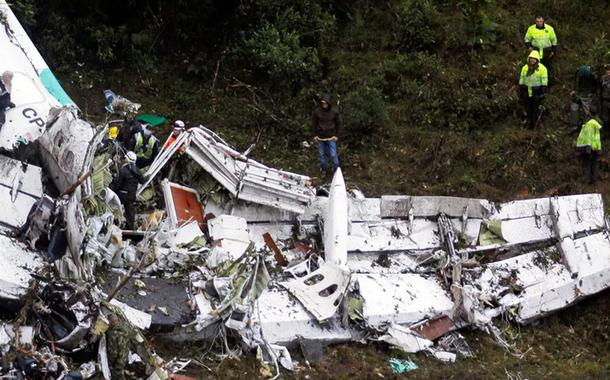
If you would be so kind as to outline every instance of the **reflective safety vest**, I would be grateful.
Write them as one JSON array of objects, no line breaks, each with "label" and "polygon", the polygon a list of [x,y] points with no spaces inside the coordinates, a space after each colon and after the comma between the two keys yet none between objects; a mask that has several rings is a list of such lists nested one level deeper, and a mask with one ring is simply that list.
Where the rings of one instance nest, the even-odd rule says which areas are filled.
[{"label": "reflective safety vest", "polygon": [[543,56],[543,50],[553,47],[557,45],[557,38],[555,33],[554,28],[547,24],[545,24],[543,29],[538,29],[535,24],[528,28],[524,38],[525,43],[531,43],[531,45],[539,51],[541,59]]},{"label": "reflective safety vest", "polygon": [[601,142],[600,131],[602,127],[600,123],[596,119],[592,118],[585,123],[582,127],[579,135],[576,142],[576,147],[591,147],[592,150],[601,150]]},{"label": "reflective safety vest", "polygon": [[144,143],[144,139],[143,134],[140,132],[136,134],[136,142],[134,150],[138,158],[150,158],[153,152],[153,148],[157,141],[156,137],[152,135],[149,137],[148,142],[145,147]]},{"label": "reflective safety vest", "polygon": [[548,72],[545,66],[540,63],[539,62],[537,66],[534,70],[529,76],[528,71],[529,68],[527,64],[522,67],[519,81],[519,85],[527,86],[528,90],[528,97],[532,97],[535,88],[538,88],[548,86]]}]

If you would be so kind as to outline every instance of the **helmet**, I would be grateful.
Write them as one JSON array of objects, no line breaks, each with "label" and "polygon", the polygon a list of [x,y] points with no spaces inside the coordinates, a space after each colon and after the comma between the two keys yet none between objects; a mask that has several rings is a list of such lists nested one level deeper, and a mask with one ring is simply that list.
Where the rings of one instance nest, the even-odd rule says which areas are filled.
[{"label": "helmet", "polygon": [[184,122],[180,120],[176,120],[174,123],[174,128],[184,129],[185,125],[185,123]]},{"label": "helmet", "polygon": [[529,58],[533,58],[540,62],[540,55],[538,51],[536,50],[532,50],[529,55],[528,58],[529,61]]},{"label": "helmet", "polygon": [[125,156],[126,161],[129,163],[135,163],[137,160],[137,154],[132,151],[128,151]]}]

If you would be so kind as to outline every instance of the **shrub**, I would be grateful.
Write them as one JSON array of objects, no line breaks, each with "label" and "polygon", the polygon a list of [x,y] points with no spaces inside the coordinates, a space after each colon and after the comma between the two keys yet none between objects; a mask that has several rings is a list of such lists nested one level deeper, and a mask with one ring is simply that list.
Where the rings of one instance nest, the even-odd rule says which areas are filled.
[{"label": "shrub", "polygon": [[347,93],[344,100],[341,113],[343,118],[344,134],[347,144],[353,148],[361,148],[372,143],[372,139],[379,136],[385,128],[390,119],[386,108],[386,104],[381,91],[378,89],[365,85],[355,90]]},{"label": "shrub", "polygon": [[497,39],[499,25],[488,15],[495,14],[492,8],[495,4],[495,0],[463,0],[458,2],[458,6],[461,11],[462,17],[461,27],[455,28],[449,39],[449,46],[456,48],[467,47],[473,49],[480,49],[484,50],[495,46]]},{"label": "shrub", "polygon": [[600,73],[604,72],[604,65],[610,62],[610,43],[607,38],[605,33],[603,33],[594,39],[593,45],[589,52],[590,52],[590,61],[596,72]]},{"label": "shrub", "polygon": [[432,48],[439,43],[443,33],[440,31],[439,13],[435,6],[431,0],[402,0],[398,6],[393,24],[393,32],[400,51],[408,51],[427,50]]},{"label": "shrub", "polygon": [[246,60],[254,68],[267,74],[270,80],[279,85],[291,85],[304,82],[312,77],[319,69],[319,60],[316,48],[302,46],[298,35],[294,32],[279,31],[274,25],[266,24],[259,30],[253,33],[252,37],[245,40],[242,52]]}]

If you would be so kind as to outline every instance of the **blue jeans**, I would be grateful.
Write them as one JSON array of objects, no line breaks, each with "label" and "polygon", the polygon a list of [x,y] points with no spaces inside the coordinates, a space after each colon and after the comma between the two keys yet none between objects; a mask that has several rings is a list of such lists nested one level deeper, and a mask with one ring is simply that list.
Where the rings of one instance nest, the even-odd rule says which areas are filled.
[{"label": "blue jeans", "polygon": [[336,141],[319,141],[318,144],[320,164],[321,169],[325,170],[328,165],[327,157],[330,157],[332,163],[335,170],[339,167],[339,158],[338,160]]}]

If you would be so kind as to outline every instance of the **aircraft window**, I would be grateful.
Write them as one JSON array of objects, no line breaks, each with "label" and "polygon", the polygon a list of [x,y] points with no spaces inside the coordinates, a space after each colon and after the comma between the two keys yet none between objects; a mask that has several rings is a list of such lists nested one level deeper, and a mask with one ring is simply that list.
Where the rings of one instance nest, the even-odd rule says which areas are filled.
[{"label": "aircraft window", "polygon": [[64,136],[62,132],[60,132],[55,136],[54,140],[54,144],[56,148],[60,148],[63,144],[64,140]]},{"label": "aircraft window", "polygon": [[65,169],[71,169],[73,165],[74,161],[74,154],[71,150],[66,150],[63,156],[64,156],[62,162],[59,164]]}]

